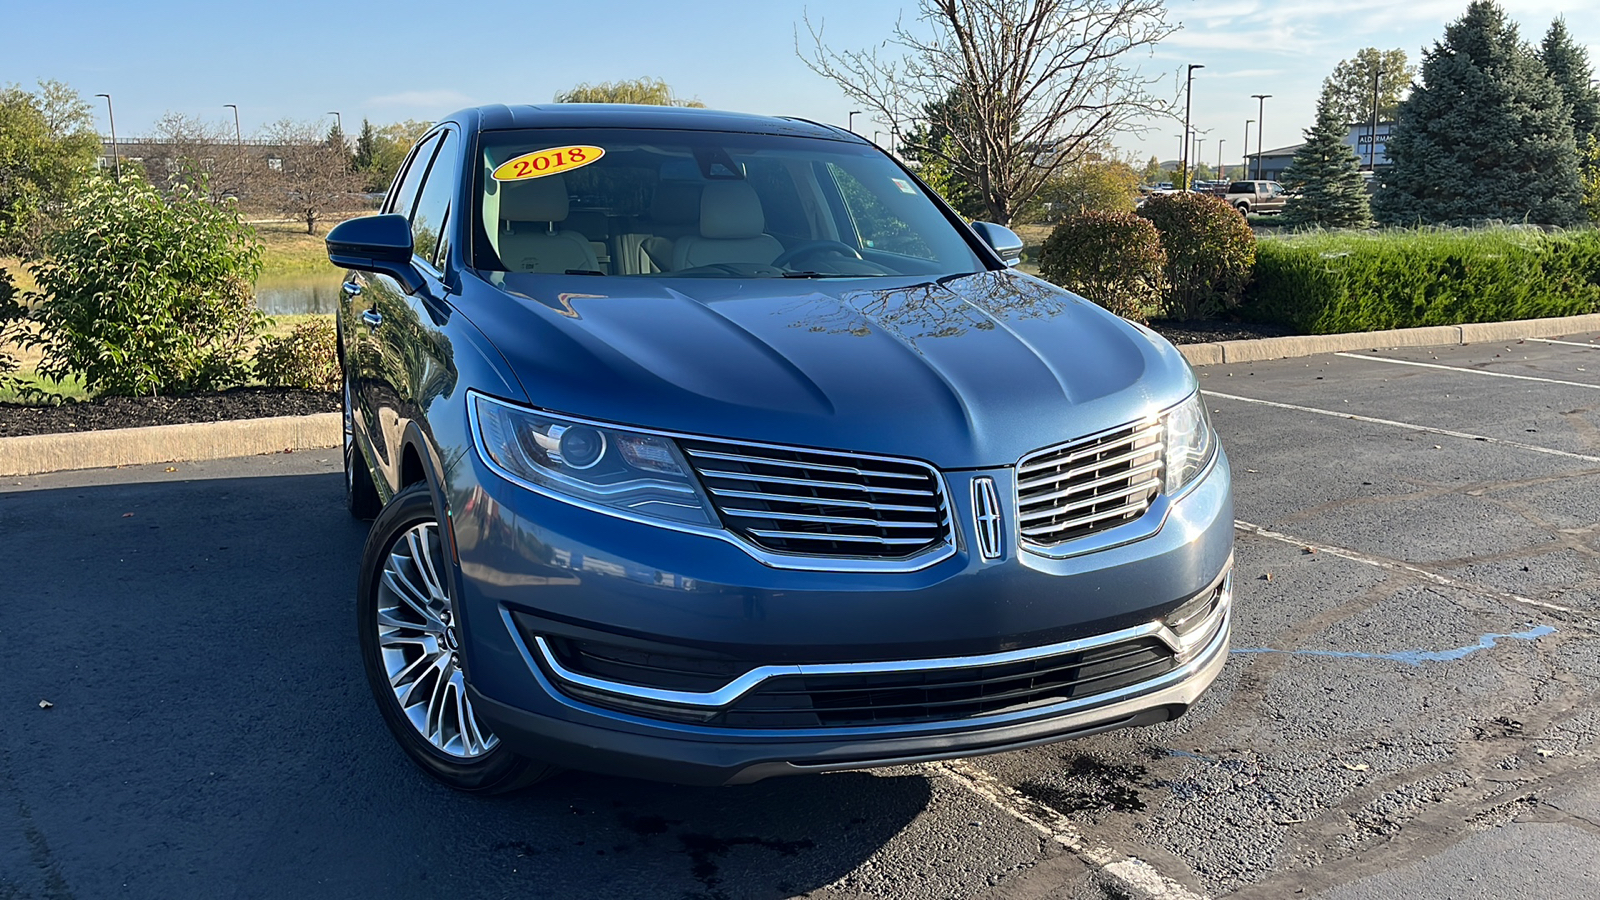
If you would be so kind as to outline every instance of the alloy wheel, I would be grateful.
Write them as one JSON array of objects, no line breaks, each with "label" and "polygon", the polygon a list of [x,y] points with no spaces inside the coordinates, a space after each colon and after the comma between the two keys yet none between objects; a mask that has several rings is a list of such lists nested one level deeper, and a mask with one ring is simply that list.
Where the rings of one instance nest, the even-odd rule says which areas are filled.
[{"label": "alloy wheel", "polygon": [[392,691],[411,727],[438,751],[457,760],[478,758],[498,745],[498,738],[478,723],[467,695],[460,662],[459,639],[441,569],[442,550],[436,521],[428,520],[413,525],[394,542],[388,554],[378,586],[376,618],[379,653]]}]

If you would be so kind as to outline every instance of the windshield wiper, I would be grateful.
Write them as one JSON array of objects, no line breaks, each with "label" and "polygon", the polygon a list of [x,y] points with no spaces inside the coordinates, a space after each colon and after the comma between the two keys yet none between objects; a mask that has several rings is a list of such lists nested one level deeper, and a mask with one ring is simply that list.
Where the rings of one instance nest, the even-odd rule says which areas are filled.
[{"label": "windshield wiper", "polygon": [[564,274],[569,275],[604,276],[608,273],[602,272],[603,271],[585,269],[567,269]]},{"label": "windshield wiper", "polygon": [[836,278],[869,277],[855,274],[835,273],[824,273],[812,271],[802,271],[798,272],[783,272],[781,277],[788,278],[819,279],[820,278]]}]

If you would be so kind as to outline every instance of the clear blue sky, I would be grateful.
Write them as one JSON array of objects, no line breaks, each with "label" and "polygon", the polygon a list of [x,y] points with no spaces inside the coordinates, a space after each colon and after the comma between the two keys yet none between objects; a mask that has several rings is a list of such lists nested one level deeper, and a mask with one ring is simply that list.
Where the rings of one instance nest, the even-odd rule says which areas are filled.
[{"label": "clear blue sky", "polygon": [[[794,30],[804,10],[825,23],[831,44],[867,48],[886,37],[903,5],[887,0],[704,0],[689,4],[613,0],[585,3],[312,2],[288,0],[260,3],[172,0],[154,5],[104,0],[0,0],[1,82],[31,85],[40,77],[66,81],[85,95],[110,91],[115,98],[119,135],[142,135],[165,110],[232,123],[224,103],[238,103],[246,134],[280,118],[313,119],[337,109],[353,133],[364,115],[378,123],[408,118],[431,119],[465,105],[483,102],[543,102],[572,84],[646,75],[663,78],[679,93],[717,108],[801,116],[844,124],[850,105],[832,84],[808,71],[794,54]],[[1310,119],[1321,80],[1339,60],[1366,46],[1405,49],[1414,61],[1464,11],[1468,0],[1167,0],[1171,18],[1185,28],[1138,62],[1150,73],[1165,73],[1168,92],[1184,63],[1204,63],[1194,82],[1194,123],[1209,134],[1201,156],[1214,163],[1218,138],[1226,141],[1225,157],[1237,161],[1245,120],[1257,116],[1253,93],[1268,93],[1266,147],[1295,143]],[[1557,13],[1600,63],[1600,21],[1594,0],[1504,0],[1526,37],[1537,41]],[[1121,134],[1116,145],[1139,156],[1175,157],[1181,125],[1154,122],[1146,135]],[[880,128],[857,117],[858,132]]]}]

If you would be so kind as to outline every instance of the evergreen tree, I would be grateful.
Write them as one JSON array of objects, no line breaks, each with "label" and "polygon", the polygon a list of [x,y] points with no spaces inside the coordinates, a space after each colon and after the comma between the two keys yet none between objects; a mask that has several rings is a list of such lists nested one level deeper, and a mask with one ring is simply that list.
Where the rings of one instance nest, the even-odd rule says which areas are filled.
[{"label": "evergreen tree", "polygon": [[1488,0],[1476,0],[1423,58],[1420,82],[1400,108],[1387,150],[1393,167],[1374,205],[1380,219],[1392,224],[1469,224],[1491,220],[1570,225],[1583,220],[1577,155],[1568,106],[1542,62],[1498,5]]},{"label": "evergreen tree", "polygon": [[353,162],[353,166],[357,171],[367,172],[373,167],[377,150],[377,137],[376,132],[369,119],[363,118],[362,128],[357,140]]},{"label": "evergreen tree", "polygon": [[1586,146],[1588,137],[1600,134],[1600,93],[1591,82],[1593,73],[1586,49],[1575,43],[1568,32],[1563,19],[1557,18],[1553,22],[1542,43],[1542,59],[1570,108],[1575,140],[1581,151]]},{"label": "evergreen tree", "polygon": [[1368,198],[1357,155],[1346,141],[1348,130],[1331,92],[1325,90],[1318,104],[1316,124],[1305,132],[1306,141],[1295,154],[1283,177],[1284,184],[1299,192],[1289,199],[1283,214],[1284,223],[1292,227],[1348,228],[1369,226],[1372,221]]}]

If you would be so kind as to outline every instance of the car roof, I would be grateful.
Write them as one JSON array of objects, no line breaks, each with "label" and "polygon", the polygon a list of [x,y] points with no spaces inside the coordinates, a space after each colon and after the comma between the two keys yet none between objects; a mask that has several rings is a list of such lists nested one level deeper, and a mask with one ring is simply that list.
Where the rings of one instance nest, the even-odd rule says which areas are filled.
[{"label": "car roof", "polygon": [[495,131],[528,128],[634,128],[737,132],[795,136],[867,143],[864,139],[843,129],[798,118],[765,116],[708,109],[625,104],[552,103],[533,105],[488,105],[461,110],[445,119],[482,131]]}]

